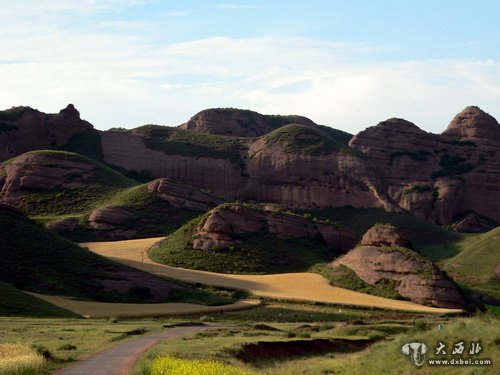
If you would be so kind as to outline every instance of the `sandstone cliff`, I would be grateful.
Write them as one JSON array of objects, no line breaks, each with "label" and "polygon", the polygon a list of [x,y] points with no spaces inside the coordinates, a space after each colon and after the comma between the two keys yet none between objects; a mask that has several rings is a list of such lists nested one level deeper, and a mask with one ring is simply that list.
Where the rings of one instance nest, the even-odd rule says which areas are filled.
[{"label": "sandstone cliff", "polygon": [[[474,230],[486,230],[500,222],[500,156],[497,152],[500,145],[500,126],[494,118],[476,107],[468,107],[454,118],[444,133],[440,135],[425,132],[412,123],[402,119],[390,119],[368,128],[352,138],[348,134],[315,124],[308,119],[297,116],[266,116],[255,112],[232,109],[214,109],[201,112],[179,128],[146,126],[131,130],[95,131],[90,135],[91,125],[81,120],[74,107],[69,106],[58,115],[45,115],[30,109],[4,111],[0,136],[4,149],[3,159],[22,153],[28,149],[69,147],[85,153],[92,149],[92,155],[113,166],[152,178],[166,178],[208,191],[226,201],[269,201],[294,209],[310,209],[350,205],[354,207],[380,207],[390,211],[407,210],[425,219],[441,225],[450,225],[468,213],[486,220],[475,220]],[[455,228],[471,228],[471,219]]]},{"label": "sandstone cliff", "polygon": [[364,236],[360,245],[334,261],[329,265],[333,270],[342,265],[354,271],[359,278],[370,285],[375,285],[387,279],[395,283],[395,290],[402,296],[414,302],[422,304],[432,304],[436,306],[450,308],[460,308],[464,306],[464,300],[453,283],[447,279],[440,269],[430,261],[406,247],[408,243],[394,227],[379,225],[371,228]]},{"label": "sandstone cliff", "polygon": [[71,103],[67,107],[56,114],[46,114],[29,107],[14,107],[5,111],[0,111],[0,161],[3,161],[28,151],[43,149],[52,149],[60,147],[66,144],[72,136],[94,129],[91,124],[81,119],[79,113]]}]

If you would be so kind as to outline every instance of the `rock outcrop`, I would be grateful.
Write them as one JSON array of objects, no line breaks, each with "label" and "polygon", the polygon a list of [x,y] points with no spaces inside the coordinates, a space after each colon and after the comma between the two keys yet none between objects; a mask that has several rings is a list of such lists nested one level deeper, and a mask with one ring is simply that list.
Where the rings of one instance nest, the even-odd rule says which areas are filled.
[{"label": "rock outcrop", "polygon": [[456,287],[440,270],[437,266],[427,259],[406,247],[396,244],[404,244],[406,240],[401,235],[395,227],[379,225],[373,227],[364,235],[360,246],[353,249],[330,264],[332,269],[342,265],[354,271],[358,277],[368,284],[374,285],[384,280],[389,280],[395,282],[395,290],[402,296],[414,302],[422,304],[431,304],[439,307],[452,308],[460,308],[464,307],[464,301]]},{"label": "rock outcrop", "polygon": [[264,135],[282,126],[293,123],[308,126],[316,126],[315,123],[306,117],[293,115],[289,116],[281,116],[263,115],[254,111],[229,108],[219,108],[217,109],[210,109],[204,110],[196,114],[187,122],[179,126],[179,128],[193,130],[199,132],[220,135],[242,137],[256,137]]},{"label": "rock outcrop", "polygon": [[[476,107],[468,107],[457,115],[442,135],[427,133],[409,121],[393,118],[366,129],[350,139],[340,132],[316,125],[308,119],[297,116],[266,116],[255,112],[232,109],[212,109],[200,112],[180,128],[161,127],[150,133],[139,130],[96,132],[94,141],[97,153],[106,163],[153,178],[165,178],[203,190],[226,201],[260,201],[273,202],[292,209],[309,209],[344,206],[383,208],[388,211],[408,210],[420,217],[441,225],[450,225],[469,211],[496,222],[500,222],[500,126],[494,118]],[[71,106],[56,115],[45,115],[31,109],[17,109],[0,113],[0,140],[8,152],[0,155],[4,159],[29,149],[59,147],[74,135],[88,130],[92,126],[81,120],[75,108]],[[199,132],[211,134],[206,137],[194,136]],[[467,226],[455,225],[457,231]]]},{"label": "rock outcrop", "polygon": [[54,149],[63,146],[75,135],[93,129],[92,125],[86,121],[82,120],[79,113],[71,103],[67,107],[56,114],[46,114],[29,107],[14,107],[8,110],[0,111],[0,161],[6,160],[31,150],[50,149]]},{"label": "rock outcrop", "polygon": [[338,228],[331,224],[315,222],[300,216],[250,208],[240,204],[226,204],[213,209],[198,225],[194,234],[193,249],[207,250],[215,248],[220,249],[228,249],[232,246],[242,244],[238,239],[238,235],[262,231],[268,232],[280,239],[292,239],[305,238],[316,239],[321,238],[327,248],[337,250],[345,250],[351,247],[356,241],[355,235],[350,231]]}]

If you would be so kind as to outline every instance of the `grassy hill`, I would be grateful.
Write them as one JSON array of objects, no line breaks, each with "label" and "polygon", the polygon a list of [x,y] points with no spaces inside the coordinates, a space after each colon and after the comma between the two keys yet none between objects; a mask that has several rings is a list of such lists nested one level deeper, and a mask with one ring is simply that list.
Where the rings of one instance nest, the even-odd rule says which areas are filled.
[{"label": "grassy hill", "polygon": [[459,251],[456,255],[441,262],[442,267],[457,280],[467,286],[500,298],[500,276],[494,272],[500,265],[500,227],[485,233],[469,235],[465,236],[454,245],[458,247]]},{"label": "grassy hill", "polygon": [[331,261],[336,255],[335,251],[327,249],[323,241],[317,238],[281,239],[264,229],[256,232],[234,235],[241,243],[228,249],[217,249],[205,250],[193,249],[193,241],[196,237],[196,228],[200,221],[208,215],[206,214],[192,220],[170,235],[158,245],[149,250],[149,255],[154,261],[173,266],[225,273],[236,273],[259,274],[304,271],[314,264]]},{"label": "grassy hill", "polygon": [[361,239],[362,235],[371,227],[377,223],[386,223],[394,226],[401,230],[405,237],[411,241],[413,249],[432,260],[445,259],[455,255],[460,251],[457,242],[465,237],[461,234],[450,231],[444,228],[408,213],[387,212],[382,209],[372,208],[363,208],[341,207],[309,211],[312,216],[323,220],[327,219],[343,227],[349,228]]},{"label": "grassy hill", "polygon": [[0,282],[0,316],[19,316],[43,318],[49,317],[58,318],[82,318],[77,314],[59,307],[42,300],[31,295],[23,292],[6,283]]},{"label": "grassy hill", "polygon": [[317,156],[331,154],[332,152],[339,151],[350,153],[354,155],[361,154],[355,150],[349,148],[348,143],[351,136],[350,134],[324,126],[313,128],[297,124],[290,124],[279,128],[267,134],[263,137],[268,145],[280,145],[286,153],[291,153]]},{"label": "grassy hill", "polygon": [[[177,302],[198,300],[204,303],[226,303],[230,301],[189,285],[180,285],[171,280],[165,280],[132,268],[116,263],[80,247],[59,236],[55,235],[16,211],[4,206],[0,206],[0,226],[2,230],[0,237],[0,281],[7,283],[19,289],[38,293],[71,296],[80,299],[114,302],[167,302],[173,299]],[[172,291],[165,297],[156,297],[148,292],[146,285],[153,285],[161,290]],[[105,287],[104,282],[112,285],[121,282],[121,288]]]},{"label": "grassy hill", "polygon": [[[98,207],[105,201],[122,189],[128,188],[138,184],[137,182],[124,176],[116,171],[87,157],[74,153],[63,151],[41,150],[30,152],[4,162],[2,166],[9,164],[17,164],[23,176],[37,176],[37,169],[43,170],[44,175],[50,176],[47,171],[53,169],[55,174],[61,174],[61,166],[68,162],[74,165],[78,165],[86,170],[82,171],[77,169],[73,172],[69,172],[64,175],[64,184],[54,188],[49,187],[33,189],[25,191],[15,206],[32,215],[56,215],[82,213]],[[36,163],[24,161],[25,156],[37,155]],[[0,173],[6,173],[0,169]]]}]

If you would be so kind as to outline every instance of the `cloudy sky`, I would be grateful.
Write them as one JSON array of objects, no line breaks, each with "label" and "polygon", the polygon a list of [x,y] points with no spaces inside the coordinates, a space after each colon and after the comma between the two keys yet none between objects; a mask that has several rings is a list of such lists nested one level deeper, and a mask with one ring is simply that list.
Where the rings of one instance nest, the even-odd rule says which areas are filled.
[{"label": "cloudy sky", "polygon": [[215,0],[93,0],[0,0],[0,110],[19,105],[27,105],[45,112],[56,112],[70,103],[75,104],[82,116],[100,129],[120,126],[129,128],[149,123],[177,126],[202,109],[213,107],[233,107],[250,109],[267,114],[302,114],[315,121],[354,133],[390,117],[401,117],[414,122],[426,131],[441,132],[455,114],[468,105],[476,105],[500,119],[500,29],[498,25],[500,1],[420,0],[310,0],[306,1],[258,0],[219,2]]}]

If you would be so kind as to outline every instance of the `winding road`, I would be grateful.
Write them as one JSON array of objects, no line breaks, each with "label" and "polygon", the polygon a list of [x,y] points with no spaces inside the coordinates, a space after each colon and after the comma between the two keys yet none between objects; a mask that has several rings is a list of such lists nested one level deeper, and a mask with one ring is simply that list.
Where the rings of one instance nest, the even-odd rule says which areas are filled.
[{"label": "winding road", "polygon": [[159,333],[152,334],[117,345],[95,354],[68,367],[54,372],[54,375],[128,375],[131,371],[135,362],[139,359],[141,355],[164,339],[183,335],[210,328],[210,327],[191,326],[189,327],[178,327],[169,329]]}]

